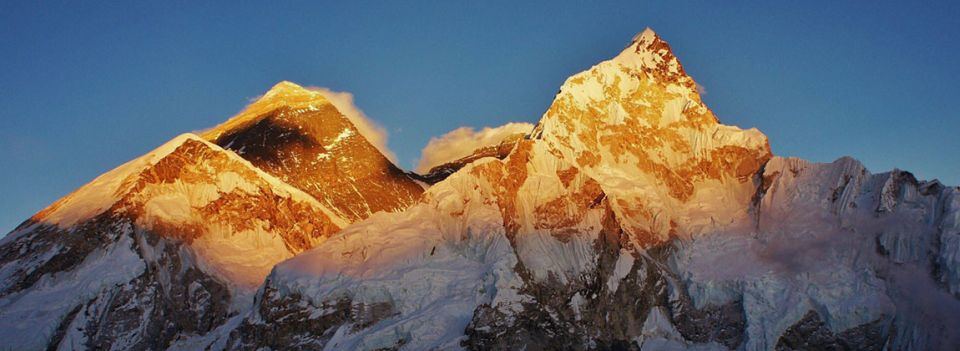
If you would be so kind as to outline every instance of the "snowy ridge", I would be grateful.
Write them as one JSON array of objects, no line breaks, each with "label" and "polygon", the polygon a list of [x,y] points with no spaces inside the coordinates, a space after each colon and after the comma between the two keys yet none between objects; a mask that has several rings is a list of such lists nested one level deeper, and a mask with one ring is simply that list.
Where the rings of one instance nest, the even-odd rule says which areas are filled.
[{"label": "snowy ridge", "polygon": [[[35,221],[48,223],[68,227],[81,221],[89,219],[109,209],[127,193],[133,185],[129,178],[137,175],[171,153],[188,140],[202,143],[208,147],[226,154],[234,161],[239,162],[247,166],[283,194],[296,200],[310,203],[318,208],[323,209],[338,226],[345,226],[348,222],[320,204],[315,198],[289,185],[253,166],[250,162],[191,133],[184,133],[172,139],[161,146],[98,177],[53,204],[33,217]],[[229,193],[232,187],[238,186],[237,179],[229,174],[219,175],[223,181],[221,184]]]},{"label": "snowy ridge", "polygon": [[[954,317],[960,306],[948,293],[935,286],[937,277],[928,272],[935,271],[928,253],[938,251],[931,245],[937,236],[939,205],[953,190],[920,194],[921,183],[900,178],[896,193],[891,193],[891,179],[898,178],[897,172],[872,175],[856,160],[844,157],[830,164],[814,164],[801,160],[775,157],[764,168],[765,191],[757,209],[759,213],[757,228],[739,233],[724,233],[682,243],[673,259],[675,271],[685,272],[693,299],[699,305],[719,304],[734,299],[743,299],[747,317],[747,349],[772,349],[785,331],[812,311],[817,313],[830,331],[837,334],[874,323],[894,325],[908,334],[888,336],[893,349],[946,349],[960,342],[937,328],[942,322],[952,326],[960,321]],[[941,256],[952,254],[952,248],[941,246]],[[937,308],[922,301],[939,301]],[[948,268],[953,263],[938,263]]]},{"label": "snowy ridge", "polygon": [[960,324],[960,188],[918,179],[902,170],[874,174],[850,156],[825,164],[773,156],[762,132],[720,124],[665,41],[648,28],[615,57],[568,78],[531,134],[460,158],[442,170],[429,187],[416,183],[373,148],[338,111],[314,92],[283,81],[242,113],[199,137],[187,134],[98,178],[40,213],[0,243],[0,338],[14,348],[314,350],[530,349],[783,350],[834,349],[893,350],[956,350],[960,340],[952,331]]},{"label": "snowy ridge", "polygon": [[[193,247],[200,252],[201,261],[211,264],[210,271],[224,275],[226,279],[248,289],[259,285],[263,278],[276,263],[297,253],[304,248],[293,248],[274,232],[270,221],[252,217],[250,213],[238,213],[236,217],[224,217],[224,212],[216,214],[223,219],[217,220],[198,210],[210,206],[226,195],[239,194],[243,196],[269,196],[261,189],[268,189],[272,194],[296,203],[305,203],[312,209],[317,210],[335,226],[331,232],[348,224],[346,220],[336,215],[311,196],[279,180],[254,166],[248,161],[227,150],[190,134],[185,140],[199,143],[216,154],[225,156],[227,165],[236,163],[242,167],[233,172],[229,168],[213,166],[213,172],[208,168],[212,166],[209,162],[198,163],[196,168],[185,166],[186,172],[208,174],[213,184],[207,182],[191,183],[184,179],[149,185],[139,190],[132,200],[143,203],[143,213],[136,219],[139,225],[150,230],[163,230],[158,225],[180,228],[193,228],[199,226],[204,234],[197,237]],[[308,248],[320,243],[325,237],[304,235]],[[241,218],[251,223],[242,225],[233,221]],[[255,176],[241,175],[242,171],[251,173]],[[261,180],[266,184],[257,184]]]},{"label": "snowy ridge", "polygon": [[[647,29],[619,55],[567,80],[529,139],[518,142],[506,159],[478,158],[426,190],[420,203],[401,213],[376,215],[348,227],[319,247],[278,265],[260,293],[261,301],[232,336],[228,348],[248,349],[281,346],[372,349],[384,347],[408,349],[441,348],[496,349],[515,347],[635,348],[767,350],[852,345],[866,349],[949,349],[960,344],[936,324],[960,325],[956,320],[957,241],[950,238],[957,230],[956,189],[918,181],[901,171],[872,175],[851,157],[824,165],[773,157],[761,132],[722,125],[700,99],[694,83],[659,36]],[[277,325],[292,332],[277,336],[266,332]],[[366,312],[341,314],[341,307]]]},{"label": "snowy ridge", "polygon": [[99,214],[111,207],[128,189],[132,185],[123,182],[129,177],[140,172],[172,152],[186,140],[197,138],[193,135],[188,133],[178,136],[152,151],[99,176],[92,181],[59,200],[32,218],[37,221],[42,221],[66,227],[70,226]]},{"label": "snowy ridge", "polygon": [[[322,205],[317,199],[301,190],[290,185],[282,181],[271,174],[267,173],[255,166],[247,160],[226,149],[223,149],[218,146],[196,136],[192,136],[198,141],[202,142],[207,146],[213,149],[226,153],[232,160],[243,164],[247,166],[259,176],[269,183],[272,189],[280,191],[281,196],[286,196],[298,201],[306,202],[321,210],[337,225],[342,227],[348,225],[349,221],[337,215],[330,209]],[[229,178],[224,185],[228,188],[239,185],[229,183]]]},{"label": "snowy ridge", "polygon": [[[183,313],[177,333],[204,332],[210,323],[224,318],[229,311],[248,308],[253,291],[276,263],[318,243],[347,223],[308,195],[253,167],[249,162],[194,135],[185,133],[155,150],[100,177],[40,213],[3,240],[0,262],[0,317],[5,345],[16,348],[34,349],[48,346],[68,349],[83,345],[93,348],[128,349],[156,343],[153,347],[164,347],[176,334],[157,335],[156,322]],[[261,207],[271,213],[237,210]],[[125,305],[112,304],[113,300],[127,301]],[[104,323],[115,324],[107,328],[96,327]]]}]

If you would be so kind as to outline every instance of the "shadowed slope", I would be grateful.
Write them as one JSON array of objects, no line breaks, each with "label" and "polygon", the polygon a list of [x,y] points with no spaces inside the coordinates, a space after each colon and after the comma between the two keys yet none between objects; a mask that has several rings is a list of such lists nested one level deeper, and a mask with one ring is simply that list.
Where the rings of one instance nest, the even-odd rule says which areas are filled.
[{"label": "shadowed slope", "polygon": [[402,210],[414,202],[423,191],[422,187],[380,153],[337,108],[319,93],[305,89],[293,83],[281,82],[242,112],[225,123],[203,134],[204,138],[235,152],[253,163],[257,167],[310,194],[351,222],[365,218],[376,212],[385,211],[393,212]]}]

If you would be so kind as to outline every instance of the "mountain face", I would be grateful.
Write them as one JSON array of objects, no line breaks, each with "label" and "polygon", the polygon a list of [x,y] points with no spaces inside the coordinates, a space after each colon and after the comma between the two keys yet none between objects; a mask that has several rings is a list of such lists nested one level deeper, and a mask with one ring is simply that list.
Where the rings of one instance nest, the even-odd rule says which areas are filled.
[{"label": "mountain face", "polygon": [[230,152],[188,133],[137,159],[107,173],[30,218],[0,242],[0,319],[4,346],[16,349],[38,349],[42,348],[163,349],[180,336],[207,333],[236,312],[237,295],[250,295],[273,265],[318,244],[347,224],[310,196],[273,178]]},{"label": "mountain face", "polygon": [[[721,124],[700,98],[695,85],[664,40],[649,29],[637,35],[621,53],[567,79],[532,133],[480,148],[471,155],[435,168],[423,177],[404,173],[378,152],[338,110],[320,94],[283,81],[235,117],[199,136],[187,134],[98,178],[31,218],[0,242],[0,344],[15,349],[326,349],[330,350],[441,349],[954,350],[960,343],[952,331],[960,324],[960,188],[919,180],[902,170],[873,174],[852,157],[821,164],[774,156],[763,133]],[[431,184],[425,191],[414,179]]]},{"label": "mountain face", "polygon": [[342,217],[352,222],[365,218],[378,211],[401,211],[415,201],[424,190],[412,178],[393,164],[361,135],[356,127],[327,100],[320,93],[308,90],[289,82],[281,82],[239,114],[223,124],[204,133],[203,137],[247,159],[257,167],[308,193]]},{"label": "mountain face", "polygon": [[688,76],[665,42],[649,29],[640,34],[617,56],[569,78],[533,132],[533,136],[549,153],[569,162],[576,168],[601,184],[624,229],[639,242],[658,243],[676,236],[689,236],[719,224],[712,217],[736,218],[744,216],[754,191],[752,178],[771,156],[766,137],[755,129],[748,130],[722,125],[700,99],[693,80]]}]

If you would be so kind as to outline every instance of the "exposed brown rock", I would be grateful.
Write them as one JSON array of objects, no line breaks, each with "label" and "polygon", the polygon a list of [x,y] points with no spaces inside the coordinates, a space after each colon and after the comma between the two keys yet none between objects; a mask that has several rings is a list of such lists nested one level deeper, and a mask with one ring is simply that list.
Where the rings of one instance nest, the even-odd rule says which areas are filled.
[{"label": "exposed brown rock", "polygon": [[245,111],[222,125],[204,134],[205,138],[223,147],[234,151],[257,167],[306,192],[352,223],[380,211],[399,211],[416,202],[423,190],[409,175],[397,167],[372,145],[346,117],[337,110],[335,106],[318,94],[289,83],[281,83],[263,98],[252,105]]}]

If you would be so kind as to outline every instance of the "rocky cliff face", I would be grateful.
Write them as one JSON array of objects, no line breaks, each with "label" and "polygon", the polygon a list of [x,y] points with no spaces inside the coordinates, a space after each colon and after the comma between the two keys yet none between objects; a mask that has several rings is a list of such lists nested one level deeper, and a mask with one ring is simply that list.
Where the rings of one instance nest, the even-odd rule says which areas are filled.
[{"label": "rocky cliff face", "polygon": [[471,155],[438,167],[423,178],[433,184],[425,190],[387,160],[321,94],[282,82],[236,117],[198,137],[186,135],[141,158],[108,173],[36,215],[0,242],[0,328],[12,348],[217,349],[478,349],[953,350],[960,342],[951,332],[960,320],[960,189],[919,180],[903,170],[873,174],[851,157],[824,164],[773,156],[763,133],[721,124],[700,99],[695,85],[664,40],[649,29],[637,35],[620,54],[568,79],[531,134],[477,150]]},{"label": "rocky cliff face", "polygon": [[281,82],[235,117],[203,134],[205,138],[227,149],[232,150],[261,169],[306,192],[350,222],[366,218],[379,211],[401,211],[417,200],[423,189],[408,174],[398,168],[376,149],[340,111],[321,94],[288,82]]}]

